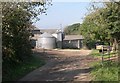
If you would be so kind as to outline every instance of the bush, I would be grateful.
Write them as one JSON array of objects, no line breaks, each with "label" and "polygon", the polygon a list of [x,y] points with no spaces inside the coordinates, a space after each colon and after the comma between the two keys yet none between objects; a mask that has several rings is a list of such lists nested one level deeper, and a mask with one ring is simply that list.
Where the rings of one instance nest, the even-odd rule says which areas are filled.
[{"label": "bush", "polygon": [[96,47],[96,41],[94,40],[85,40],[83,41],[84,45],[85,46],[89,49],[95,49]]}]

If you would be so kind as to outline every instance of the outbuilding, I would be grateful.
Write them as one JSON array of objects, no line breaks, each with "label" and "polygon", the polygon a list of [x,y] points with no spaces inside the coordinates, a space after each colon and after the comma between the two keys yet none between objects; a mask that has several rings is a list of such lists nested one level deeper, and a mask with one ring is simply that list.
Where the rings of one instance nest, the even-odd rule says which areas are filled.
[{"label": "outbuilding", "polygon": [[84,39],[82,35],[65,35],[65,39],[63,41],[63,47],[66,48],[82,48],[83,46],[83,39]]}]

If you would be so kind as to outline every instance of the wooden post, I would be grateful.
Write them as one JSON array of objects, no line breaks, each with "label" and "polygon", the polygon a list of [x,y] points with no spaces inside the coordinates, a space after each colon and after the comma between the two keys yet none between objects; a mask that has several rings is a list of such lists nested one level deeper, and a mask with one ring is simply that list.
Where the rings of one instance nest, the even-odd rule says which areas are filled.
[{"label": "wooden post", "polygon": [[109,60],[110,62],[110,46],[108,46],[108,50]]},{"label": "wooden post", "polygon": [[78,48],[80,48],[80,40],[78,40]]},{"label": "wooden post", "polygon": [[102,46],[102,67],[103,65],[104,57],[103,59],[104,53],[104,46]]}]

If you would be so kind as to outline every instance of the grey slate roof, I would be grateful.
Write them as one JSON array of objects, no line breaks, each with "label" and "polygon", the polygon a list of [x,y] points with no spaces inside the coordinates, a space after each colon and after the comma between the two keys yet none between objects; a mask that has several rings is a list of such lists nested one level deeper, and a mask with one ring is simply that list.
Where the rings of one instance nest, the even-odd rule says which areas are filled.
[{"label": "grey slate roof", "polygon": [[32,34],[42,34],[39,28],[33,28],[35,29],[31,30]]},{"label": "grey slate roof", "polygon": [[85,38],[81,35],[65,35],[64,41],[65,40],[74,40],[83,39]]},{"label": "grey slate roof", "polygon": [[32,30],[40,30],[40,28],[37,28],[37,27]]},{"label": "grey slate roof", "polygon": [[44,33],[45,32],[50,33],[51,34],[56,33],[57,29],[40,29],[40,31]]},{"label": "grey slate roof", "polygon": [[40,37],[45,38],[46,38],[55,37],[50,34],[51,33],[44,32],[44,33],[40,35]]}]

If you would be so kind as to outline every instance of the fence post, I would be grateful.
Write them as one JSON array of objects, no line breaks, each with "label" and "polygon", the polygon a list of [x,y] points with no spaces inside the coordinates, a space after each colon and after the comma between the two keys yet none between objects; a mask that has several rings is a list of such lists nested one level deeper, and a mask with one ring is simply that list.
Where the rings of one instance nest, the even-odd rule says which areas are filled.
[{"label": "fence post", "polygon": [[103,60],[104,52],[104,46],[102,46],[102,65],[103,67],[103,63],[104,59]]},{"label": "fence post", "polygon": [[108,50],[109,60],[110,62],[110,46],[108,46]]}]

